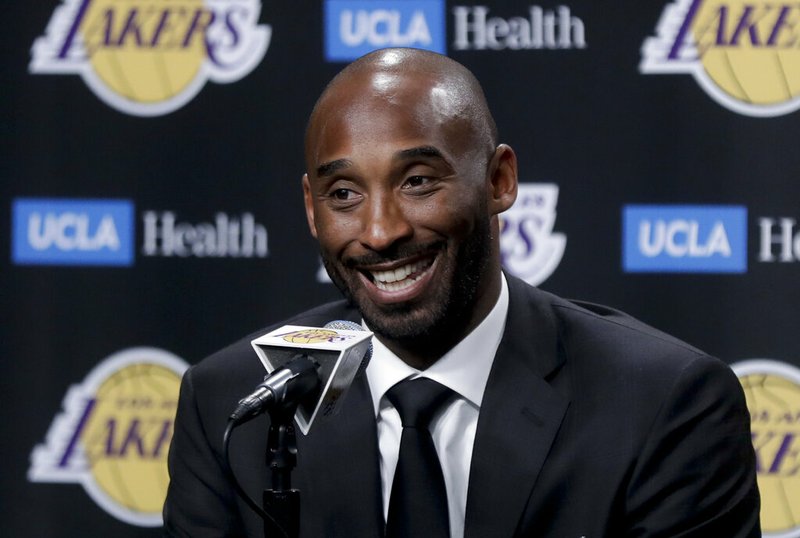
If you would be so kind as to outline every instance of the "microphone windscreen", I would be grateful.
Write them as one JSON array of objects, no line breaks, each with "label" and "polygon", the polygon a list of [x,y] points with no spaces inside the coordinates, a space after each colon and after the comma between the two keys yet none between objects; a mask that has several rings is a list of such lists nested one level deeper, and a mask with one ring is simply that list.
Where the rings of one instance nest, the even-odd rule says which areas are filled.
[{"label": "microphone windscreen", "polygon": [[[333,320],[325,324],[325,328],[355,331],[366,331],[361,324],[347,320]],[[372,356],[373,350],[373,345],[370,339],[368,348],[361,362],[360,370],[364,370],[367,366]]]}]

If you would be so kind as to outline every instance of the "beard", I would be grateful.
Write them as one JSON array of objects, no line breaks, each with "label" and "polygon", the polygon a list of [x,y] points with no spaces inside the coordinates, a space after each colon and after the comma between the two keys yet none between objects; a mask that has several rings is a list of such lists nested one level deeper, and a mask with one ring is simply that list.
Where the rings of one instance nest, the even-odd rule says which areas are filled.
[{"label": "beard", "polygon": [[[377,334],[391,340],[407,343],[413,347],[432,342],[446,343],[455,338],[453,344],[465,336],[490,265],[492,237],[490,219],[486,216],[478,221],[470,234],[460,243],[453,248],[444,241],[426,245],[405,245],[392,248],[390,252],[376,253],[357,259],[352,259],[342,262],[333,259],[322,252],[323,263],[333,282],[343,294],[360,312],[370,329]],[[410,302],[387,305],[377,305],[371,301],[364,289],[364,285],[354,266],[361,264],[365,265],[407,257],[414,253],[438,250],[437,263],[441,278],[424,297]]]}]

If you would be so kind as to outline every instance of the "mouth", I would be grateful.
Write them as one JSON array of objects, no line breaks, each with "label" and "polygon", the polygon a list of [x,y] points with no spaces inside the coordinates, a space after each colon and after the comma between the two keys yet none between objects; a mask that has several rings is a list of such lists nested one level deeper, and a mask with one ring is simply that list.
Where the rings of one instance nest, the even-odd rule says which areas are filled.
[{"label": "mouth", "polygon": [[382,270],[367,270],[363,272],[379,290],[386,292],[401,292],[411,287],[422,279],[427,271],[433,264],[435,258],[426,258],[402,265],[392,269]]},{"label": "mouth", "polygon": [[364,263],[354,267],[358,272],[364,285],[364,290],[374,304],[395,305],[418,301],[423,297],[429,294],[428,290],[436,272],[438,252],[432,249],[426,249],[424,253],[420,252],[398,259],[373,263]]}]

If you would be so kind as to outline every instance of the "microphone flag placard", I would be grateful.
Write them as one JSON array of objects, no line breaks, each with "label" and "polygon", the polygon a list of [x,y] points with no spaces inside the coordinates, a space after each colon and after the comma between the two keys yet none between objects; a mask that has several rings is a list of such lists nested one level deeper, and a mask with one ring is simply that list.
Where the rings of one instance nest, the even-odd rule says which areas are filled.
[{"label": "microphone flag placard", "polygon": [[298,405],[295,419],[302,434],[307,434],[312,423],[318,416],[327,417],[337,413],[339,402],[345,395],[355,376],[362,366],[362,362],[366,363],[373,333],[368,331],[286,325],[250,341],[254,349],[269,374],[281,367],[300,354],[308,355],[311,360],[316,363],[320,379],[321,392],[314,397],[310,397]]}]

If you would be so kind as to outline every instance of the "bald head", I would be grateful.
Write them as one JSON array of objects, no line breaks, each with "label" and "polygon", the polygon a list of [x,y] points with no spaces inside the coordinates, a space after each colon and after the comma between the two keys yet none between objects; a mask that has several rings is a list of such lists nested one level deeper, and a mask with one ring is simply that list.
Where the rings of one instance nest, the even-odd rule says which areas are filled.
[{"label": "bald head", "polygon": [[[325,131],[330,116],[346,110],[365,109],[367,102],[399,107],[412,102],[426,104],[425,108],[408,109],[408,113],[418,115],[412,120],[429,123],[433,127],[448,124],[462,135],[467,134],[471,149],[484,154],[490,153],[497,146],[497,130],[482,89],[474,75],[461,64],[443,55],[418,49],[395,48],[378,50],[362,57],[345,67],[327,86],[316,103],[309,120],[306,135],[306,156],[312,160],[319,134]],[[368,122],[363,113],[355,116]]]}]

